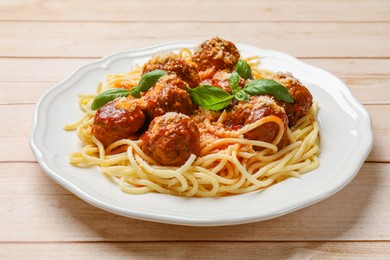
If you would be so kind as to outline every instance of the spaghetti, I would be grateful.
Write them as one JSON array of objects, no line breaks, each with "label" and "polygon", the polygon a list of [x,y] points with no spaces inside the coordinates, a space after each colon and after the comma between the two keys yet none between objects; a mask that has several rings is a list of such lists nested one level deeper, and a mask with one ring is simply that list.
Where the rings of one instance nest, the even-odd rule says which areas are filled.
[{"label": "spaghetti", "polygon": [[[319,127],[316,120],[318,109],[318,103],[314,102],[308,113],[297,121],[293,127],[287,128],[286,133],[288,140],[287,145],[279,149],[278,145],[284,134],[284,124],[279,117],[272,115],[264,117],[237,130],[227,129],[223,125],[227,118],[227,111],[218,113],[200,109],[202,114],[192,116],[199,129],[200,135],[200,151],[199,156],[191,155],[181,167],[163,166],[142,151],[143,140],[135,136],[119,140],[106,147],[92,134],[92,128],[95,112],[91,108],[91,104],[96,95],[108,89],[117,88],[130,88],[137,85],[141,76],[142,68],[138,66],[128,73],[107,75],[107,85],[99,84],[96,94],[86,95],[79,95],[79,107],[85,113],[81,120],[73,124],[65,126],[65,130],[76,130],[77,136],[85,145],[78,151],[71,154],[70,163],[79,167],[100,166],[103,173],[112,178],[124,192],[134,194],[153,192],[190,197],[214,197],[241,194],[263,189],[290,177],[298,177],[302,174],[317,168],[319,164]],[[271,142],[245,139],[245,134],[256,128],[270,122],[277,124],[279,129],[275,139]],[[259,68],[259,58],[255,56],[244,59],[251,67],[254,78],[271,78],[273,73]],[[189,49],[183,49],[179,52],[179,56],[187,60],[191,59],[192,54]]]}]

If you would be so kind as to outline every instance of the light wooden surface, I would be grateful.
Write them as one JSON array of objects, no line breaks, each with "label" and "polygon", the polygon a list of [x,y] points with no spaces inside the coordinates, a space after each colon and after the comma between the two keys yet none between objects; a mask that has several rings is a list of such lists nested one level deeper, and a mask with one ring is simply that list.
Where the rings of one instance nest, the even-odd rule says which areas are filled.
[{"label": "light wooden surface", "polygon": [[[0,259],[55,259],[118,258],[229,258],[252,259],[262,257],[266,259],[293,258],[336,259],[388,259],[390,254],[390,31],[390,0],[323,1],[275,1],[198,0],[108,1],[41,1],[1,0],[0,5],[0,122],[0,156]],[[286,52],[308,63],[329,71],[342,79],[371,114],[374,133],[374,147],[357,176],[346,188],[324,201],[280,218],[250,224],[222,227],[187,227],[147,222],[118,216],[98,209],[82,201],[47,177],[37,163],[28,145],[32,114],[36,103],[44,93],[79,67],[116,51],[133,49],[169,41],[186,40],[203,40],[217,35],[233,41]]]}]

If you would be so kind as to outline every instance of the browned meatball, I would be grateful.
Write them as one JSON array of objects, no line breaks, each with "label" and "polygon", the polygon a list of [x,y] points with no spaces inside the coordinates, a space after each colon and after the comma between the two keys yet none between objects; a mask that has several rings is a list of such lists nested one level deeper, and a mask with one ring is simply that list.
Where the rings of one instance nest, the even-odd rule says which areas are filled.
[{"label": "browned meatball", "polygon": [[187,92],[187,88],[190,86],[178,76],[176,74],[172,74],[170,75],[166,75],[160,78],[156,84],[163,85],[161,86],[165,87],[173,85],[183,90],[186,90]]},{"label": "browned meatball", "polygon": [[299,119],[307,114],[312,105],[312,96],[308,89],[304,86],[302,84],[300,81],[293,77],[291,73],[280,73],[280,72],[275,75],[273,79],[286,87],[291,95],[295,103],[282,102],[282,105],[284,108],[288,117],[290,127],[294,126]]},{"label": "browned meatball", "polygon": [[199,85],[200,80],[199,78],[198,71],[195,64],[191,62],[187,62],[186,60],[182,58],[178,55],[171,52],[172,53],[167,53],[152,57],[149,61],[144,64],[142,74],[158,69],[167,71],[168,74],[175,74],[188,84],[191,89]]},{"label": "browned meatball", "polygon": [[165,75],[161,79],[142,97],[146,104],[146,113],[149,119],[151,120],[156,117],[164,114],[168,112],[176,112],[188,115],[192,112],[193,104],[189,94],[186,89],[187,84],[175,75]]},{"label": "browned meatball", "polygon": [[236,47],[232,42],[228,41],[215,37],[201,44],[195,51],[191,60],[196,63],[200,73],[201,79],[212,77],[217,71],[224,70],[231,72],[234,70],[237,63],[240,57],[240,53]]},{"label": "browned meatball", "polygon": [[[230,127],[237,128],[253,123],[265,117],[273,115],[278,117],[283,120],[284,126],[284,131],[286,131],[288,123],[288,119],[286,114],[283,108],[277,104],[272,96],[264,95],[257,96],[252,96],[250,102],[239,102],[239,104],[235,106],[231,112],[231,118],[226,122],[232,126]],[[244,136],[248,139],[253,140],[257,140],[272,143],[276,137],[279,131],[279,127],[276,123],[272,122],[268,122],[248,132]],[[261,147],[254,147],[255,150],[261,150]]]},{"label": "browned meatball", "polygon": [[200,151],[200,134],[198,129],[194,122],[189,117],[185,115],[173,112],[169,112],[162,116],[156,117],[151,123],[147,132],[142,137],[143,143],[142,148],[143,152],[162,165],[171,166],[180,166],[184,164],[192,154],[198,155]]},{"label": "browned meatball", "polygon": [[140,105],[139,100],[123,98],[119,98],[108,103],[100,108],[96,113],[94,118],[94,122],[92,126],[92,134],[106,147],[118,140],[126,138],[138,131],[144,123],[145,117]]}]

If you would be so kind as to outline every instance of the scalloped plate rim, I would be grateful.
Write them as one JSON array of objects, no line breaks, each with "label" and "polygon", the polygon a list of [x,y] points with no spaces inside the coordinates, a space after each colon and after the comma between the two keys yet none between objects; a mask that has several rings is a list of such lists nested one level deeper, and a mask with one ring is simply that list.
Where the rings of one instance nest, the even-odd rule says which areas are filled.
[{"label": "scalloped plate rim", "polygon": [[[146,211],[133,210],[108,203],[101,199],[94,197],[87,191],[81,189],[58,174],[52,166],[48,164],[45,155],[49,157],[47,149],[41,145],[36,138],[36,130],[42,120],[41,110],[50,99],[55,91],[64,91],[68,89],[66,84],[77,77],[81,77],[94,68],[101,67],[106,63],[112,63],[122,57],[147,52],[155,53],[161,50],[172,49],[176,46],[183,46],[187,44],[194,46],[197,42],[187,41],[161,44],[130,51],[121,51],[113,53],[91,63],[86,64],[77,69],[66,78],[44,94],[38,102],[33,116],[32,131],[30,139],[30,145],[40,165],[48,176],[80,198],[97,207],[113,213],[128,217],[158,222],[194,226],[214,226],[240,224],[261,221],[281,216],[316,203],[336,193],[348,184],[356,175],[372,148],[373,140],[371,121],[370,115],[364,107],[359,103],[350,90],[342,81],[333,75],[326,71],[305,63],[285,53],[277,51],[261,49],[247,44],[237,44],[239,49],[250,49],[255,50],[260,53],[267,53],[287,59],[291,62],[298,64],[308,70],[313,70],[317,73],[324,75],[337,83],[337,87],[342,93],[346,101],[360,116],[359,126],[364,126],[366,138],[360,143],[361,149],[355,161],[356,165],[350,167],[349,173],[341,178],[338,183],[316,195],[297,202],[276,212],[269,212],[266,214],[257,214],[245,215],[235,214],[226,217],[222,215],[212,216],[203,215],[201,216],[193,216],[189,215],[185,216],[175,214],[175,212],[155,213]],[[127,195],[130,196],[139,196],[137,195]],[[157,197],[161,194],[156,194]]]}]

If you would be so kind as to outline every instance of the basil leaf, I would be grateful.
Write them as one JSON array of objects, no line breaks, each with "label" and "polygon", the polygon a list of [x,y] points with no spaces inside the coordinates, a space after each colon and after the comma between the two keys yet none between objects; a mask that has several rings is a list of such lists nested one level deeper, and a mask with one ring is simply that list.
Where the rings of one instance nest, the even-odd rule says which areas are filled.
[{"label": "basil leaf", "polygon": [[154,86],[161,77],[167,74],[167,72],[163,70],[153,70],[143,75],[140,80],[138,86],[134,87],[130,90],[130,94],[135,97],[137,98],[141,98],[141,92],[147,92],[150,88]]},{"label": "basil leaf", "polygon": [[93,101],[91,107],[92,110],[96,110],[98,109],[107,103],[113,100],[118,97],[126,97],[129,95],[129,91],[127,89],[123,89],[119,88],[120,89],[110,89],[103,92],[97,95]]},{"label": "basil leaf", "polygon": [[224,108],[229,105],[234,96],[219,88],[213,86],[207,85],[203,85],[196,88],[189,89],[190,96],[193,102],[206,109],[212,110],[217,111],[215,110],[220,110]]},{"label": "basil leaf", "polygon": [[259,79],[248,82],[244,88],[245,92],[246,92],[251,95],[266,94],[271,94],[275,96],[278,100],[287,101],[285,102],[293,103],[294,102],[290,94],[286,88],[282,85],[274,80],[264,79]]},{"label": "basil leaf", "polygon": [[130,91],[130,93],[133,97],[140,98],[141,98],[141,94],[140,90],[138,86],[134,87],[132,87]]},{"label": "basil leaf", "polygon": [[153,70],[143,75],[140,80],[138,86],[140,92],[146,92],[153,86],[154,86],[161,77],[167,74],[167,72],[163,70]]},{"label": "basil leaf", "polygon": [[243,79],[249,79],[253,80],[252,70],[251,69],[249,65],[246,61],[240,59],[236,65],[235,70]]},{"label": "basil leaf", "polygon": [[238,100],[241,101],[248,101],[250,100],[250,96],[243,90],[241,90],[237,92],[234,97]]},{"label": "basil leaf", "polygon": [[240,89],[239,84],[240,77],[238,73],[235,71],[234,71],[229,78],[229,84],[231,91],[232,89],[233,94],[237,93]]}]

